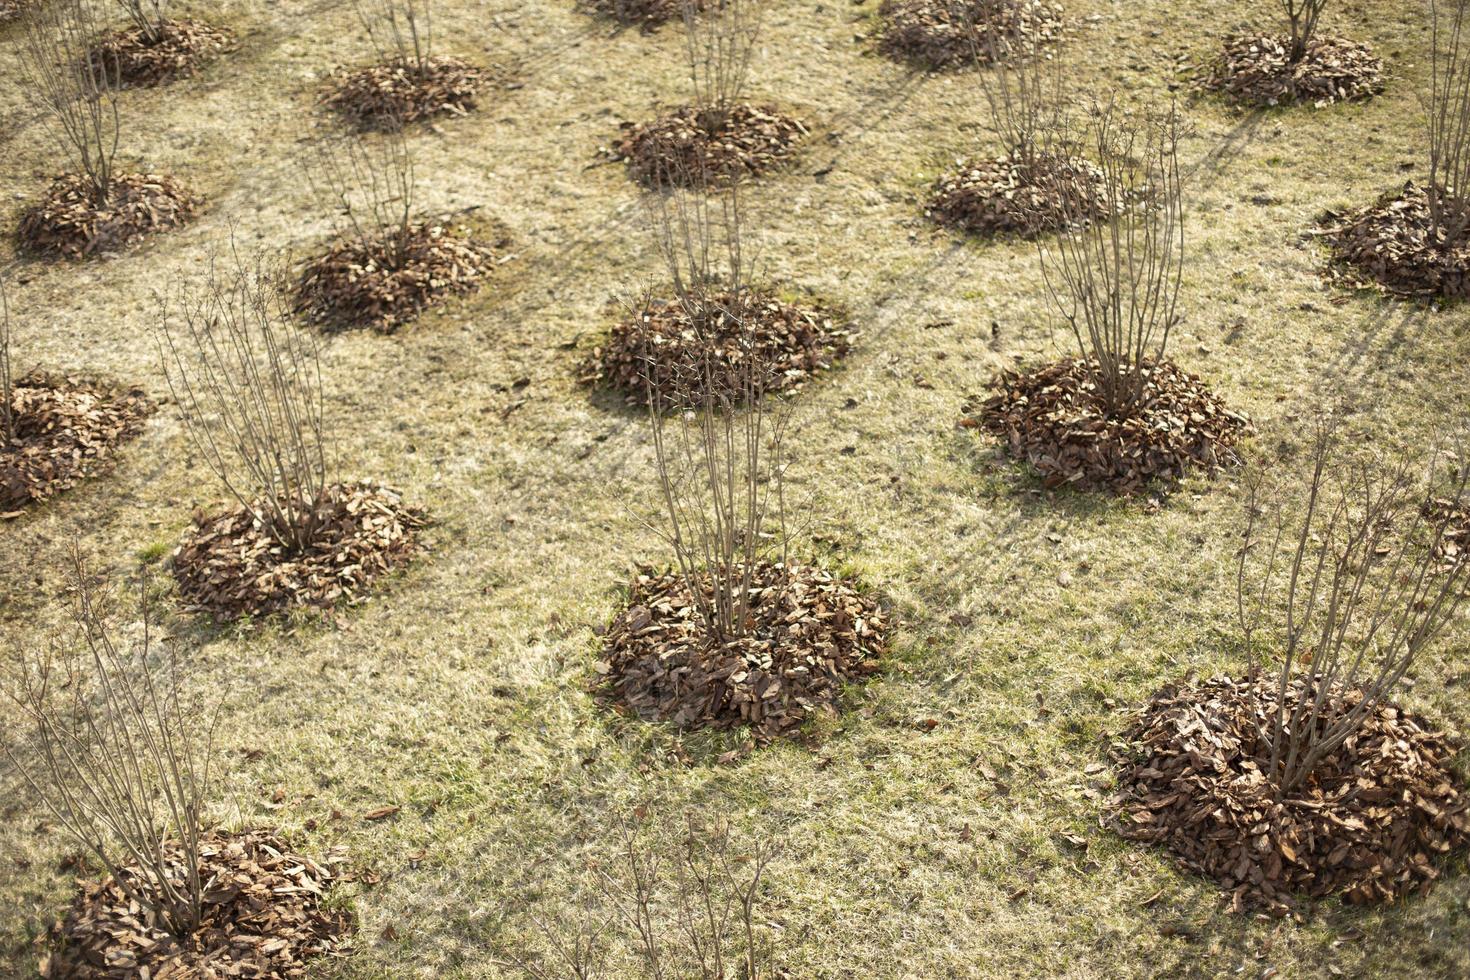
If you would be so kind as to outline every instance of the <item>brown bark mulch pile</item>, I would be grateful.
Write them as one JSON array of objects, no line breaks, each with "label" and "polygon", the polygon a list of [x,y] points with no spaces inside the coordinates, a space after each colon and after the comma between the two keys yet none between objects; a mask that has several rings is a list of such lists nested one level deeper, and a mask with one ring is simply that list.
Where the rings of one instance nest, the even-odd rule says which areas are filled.
[{"label": "brown bark mulch pile", "polygon": [[[877,603],[824,571],[810,566],[761,563],[753,570],[749,614],[753,624],[749,637],[720,646],[713,640],[683,575],[644,569],[634,581],[627,609],[614,620],[603,639],[599,689],[616,705],[646,721],[670,722],[682,729],[723,729],[749,725],[757,743],[791,733],[817,712],[835,712],[841,686],[875,674],[885,650],[888,623]],[[712,584],[705,575],[699,583],[708,595]]]},{"label": "brown bark mulch pile", "polygon": [[1107,213],[1099,193],[1101,176],[1096,167],[1089,162],[1047,155],[1030,162],[1005,157],[966,161],[938,181],[927,214],[938,223],[977,235],[1013,234],[1028,238],[1065,227],[1070,219],[1102,217]]},{"label": "brown bark mulch pile", "polygon": [[1451,499],[1437,498],[1429,501],[1424,508],[1425,517],[1435,528],[1443,522],[1444,531],[1437,548],[1439,555],[1450,566],[1470,559],[1470,507]]},{"label": "brown bark mulch pile", "polygon": [[77,258],[120,250],[136,243],[148,234],[181,226],[197,213],[203,202],[172,177],[152,174],[121,174],[114,177],[107,202],[100,206],[94,202],[89,182],[83,176],[68,174],[55,179],[42,202],[26,211],[21,218],[18,235],[22,244],[33,251]]},{"label": "brown bark mulch pile", "polygon": [[[840,313],[820,306],[797,306],[757,292],[735,299],[727,294],[717,299],[705,322],[697,326],[679,301],[655,301],[639,314],[616,325],[605,343],[594,350],[581,375],[584,383],[606,385],[624,394],[629,405],[648,405],[651,393],[670,407],[702,404],[707,396],[707,375],[725,373],[724,384],[738,384],[746,375],[739,367],[746,356],[758,357],[765,370],[762,392],[791,391],[850,351],[858,334]],[[739,304],[744,312],[732,313]]]},{"label": "brown bark mulch pile", "polygon": [[633,178],[646,186],[655,188],[669,185],[698,186],[705,181],[720,183],[742,176],[757,176],[785,162],[801,139],[809,133],[803,123],[773,107],[741,103],[722,110],[683,106],[648,123],[622,123],[623,134],[610,150],[611,158],[626,162]]},{"label": "brown bark mulch pile", "polygon": [[467,228],[435,223],[413,225],[404,242],[354,239],[337,242],[326,253],[306,263],[296,287],[294,310],[328,331],[364,328],[390,334],[448,296],[473,292],[490,273],[495,263],[495,249],[473,238]]},{"label": "brown bark mulch pile", "polygon": [[357,483],[331,485],[316,506],[323,528],[309,549],[299,552],[286,549],[241,506],[213,515],[199,515],[172,557],[172,570],[185,605],[192,610],[208,612],[223,620],[277,613],[292,608],[325,608],[362,601],[376,577],[411,560],[422,549],[416,532],[428,523],[422,511],[405,506],[396,490],[372,484]]},{"label": "brown bark mulch pile", "polygon": [[360,69],[342,70],[335,76],[324,101],[330,107],[365,129],[390,129],[441,114],[466,115],[476,107],[478,94],[490,80],[490,72],[456,58],[429,59],[422,66],[415,62],[401,59]]},{"label": "brown bark mulch pile", "polygon": [[[1115,751],[1119,792],[1110,804],[1112,826],[1125,838],[1166,846],[1185,867],[1215,879],[1230,895],[1234,910],[1261,909],[1280,916],[1293,910],[1299,897],[1339,896],[1354,904],[1380,903],[1427,890],[1439,875],[1431,862],[1470,843],[1470,801],[1449,763],[1453,754],[1448,739],[1393,705],[1380,705],[1366,717],[1362,730],[1320,763],[1301,786],[1280,800],[1270,773],[1270,749],[1261,732],[1270,733],[1278,699],[1278,683],[1218,677],[1193,687],[1168,686],[1153,697],[1125,736],[1128,751]],[[1335,718],[1356,704],[1361,694],[1334,690],[1327,697],[1327,709]],[[1299,681],[1288,693],[1292,700],[1311,694]]]},{"label": "brown bark mulch pile", "polygon": [[90,55],[93,64],[104,67],[105,72],[115,71],[123,87],[142,87],[158,85],[189,76],[212,59],[236,47],[234,36],[226,29],[191,19],[170,19],[162,22],[157,38],[137,27],[111,34],[98,43]]},{"label": "brown bark mulch pile", "polygon": [[[99,980],[135,980],[139,978],[295,978],[305,976],[307,962],[317,957],[343,955],[353,926],[347,913],[322,907],[326,891],[339,876],[333,865],[340,857],[321,864],[295,853],[271,831],[255,830],[242,833],[210,832],[201,843],[200,875],[206,883],[202,923],[194,933],[181,940],[148,920],[111,876],[100,882],[81,882],[81,891],[64,920],[53,927],[51,939],[60,948],[42,957],[40,975],[44,978],[95,978]],[[181,886],[186,873],[177,847],[172,851]]]},{"label": "brown bark mulch pile", "polygon": [[71,376],[34,374],[16,380],[12,387],[12,409],[16,433],[14,441],[7,441],[0,432],[0,516],[16,516],[22,506],[49,498],[97,472],[111,457],[116,447],[137,435],[155,407],[141,389],[108,385],[95,380]]},{"label": "brown bark mulch pile", "polygon": [[1222,53],[1203,81],[1204,87],[1242,105],[1261,106],[1309,103],[1321,108],[1333,103],[1369,99],[1383,90],[1382,63],[1367,45],[1338,37],[1319,37],[1309,44],[1303,57],[1294,64],[1290,62],[1290,37],[1241,35],[1226,38]]},{"label": "brown bark mulch pile", "polygon": [[[623,25],[640,27],[647,32],[671,20],[682,18],[686,0],[584,0],[584,6],[597,15],[609,18]],[[704,9],[707,0],[696,0],[696,9]]]},{"label": "brown bark mulch pile", "polygon": [[1023,52],[1058,39],[1062,23],[1060,7],[1045,0],[968,0],[959,4],[953,0],[883,0],[878,13],[885,23],[877,47],[888,57],[915,63],[929,69],[949,69],[979,63],[984,65],[992,62],[992,46],[1004,56],[1012,44],[1018,44]]},{"label": "brown bark mulch pile", "polygon": [[[1470,296],[1470,235],[1460,236],[1459,241],[1447,242],[1443,233],[1433,231],[1427,190],[1411,181],[1399,192],[1388,192],[1371,205],[1346,214],[1331,212],[1324,214],[1320,233],[1334,256],[1327,275],[1347,286],[1372,288],[1388,295],[1425,301],[1462,300]],[[1470,214],[1461,214],[1458,220],[1470,224]],[[1455,207],[1470,212],[1463,203]]]},{"label": "brown bark mulch pile", "polygon": [[1004,439],[1011,456],[1029,461],[1041,474],[1048,489],[1064,486],[1132,495],[1155,481],[1174,482],[1196,469],[1209,473],[1241,463],[1234,447],[1254,429],[1246,416],[1229,410],[1202,380],[1167,361],[1152,366],[1141,406],[1125,417],[1111,417],[1097,394],[1095,362],[1067,358],[1032,372],[1005,372],[993,381],[994,396],[967,404],[961,427],[984,429]]}]

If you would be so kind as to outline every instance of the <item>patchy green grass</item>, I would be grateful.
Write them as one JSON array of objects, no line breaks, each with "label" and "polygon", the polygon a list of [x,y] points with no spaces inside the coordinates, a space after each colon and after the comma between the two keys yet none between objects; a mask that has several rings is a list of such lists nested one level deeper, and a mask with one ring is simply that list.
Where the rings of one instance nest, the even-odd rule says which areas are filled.
[{"label": "patchy green grass", "polygon": [[[1242,498],[1231,479],[1193,481],[1154,515],[1135,502],[1046,493],[987,440],[954,428],[962,402],[1000,368],[1066,353],[1072,339],[1050,313],[1032,245],[970,242],[925,223],[923,199],[940,170],[986,137],[974,80],[916,75],[860,43],[875,5],[774,0],[750,89],[795,111],[816,130],[797,161],[755,188],[747,200],[769,280],[842,304],[864,331],[854,355],[801,392],[792,442],[803,450],[793,475],[807,528],[796,553],[852,571],[880,592],[900,622],[889,670],[807,738],[717,766],[733,736],[688,736],[606,715],[586,692],[598,639],[634,563],[669,559],[636,519],[656,507],[642,420],[593,397],[574,381],[579,358],[659,265],[630,180],[594,155],[628,120],[684,98],[678,31],[613,33],[563,0],[440,0],[439,53],[507,66],[520,87],[489,93],[479,111],[414,135],[430,211],[475,207],[510,230],[515,256],[483,290],[392,336],[333,336],[324,355],[343,475],[388,480],[435,516],[432,549],[372,601],[329,622],[259,623],[224,629],[176,612],[169,630],[194,642],[192,682],[227,698],[219,740],[229,763],[216,818],[281,826],[310,851],[340,844],[378,880],[342,893],[362,922],[356,954],[321,969],[338,977],[514,977],[502,963],[541,941],[532,920],[575,922],[592,885],[585,862],[612,854],[614,830],[636,805],[728,816],[739,839],[780,842],[758,914],[791,977],[1057,977],[1470,975],[1470,879],[1460,855],[1430,896],[1380,910],[1315,904],[1296,922],[1227,915],[1213,886],[1098,828],[1105,781],[1087,773],[1136,702],[1171,677],[1236,668],[1231,562]],[[1173,356],[1258,421],[1249,463],[1292,466],[1313,408],[1345,391],[1366,396],[1356,431],[1383,448],[1422,446],[1428,432],[1465,417],[1470,318],[1327,289],[1308,229],[1321,211],[1365,202],[1419,171],[1427,25],[1417,3],[1359,0],[1335,6],[1327,27],[1373,43],[1388,61],[1388,91],[1365,105],[1241,114],[1212,99],[1189,100],[1190,256]],[[181,175],[212,202],[197,222],[109,262],[20,265],[11,285],[18,363],[105,371],[166,393],[153,335],[154,291],[199,271],[234,222],[242,244],[306,254],[329,233],[296,164],[301,140],[337,125],[314,107],[327,72],[370,56],[346,5],[285,0],[227,9],[242,46],[191,81],[126,95],[125,162]],[[110,474],[0,527],[0,638],[30,644],[62,618],[67,541],[76,533],[91,560],[128,576],[178,538],[194,508],[221,503],[167,404]],[[1203,58],[1244,17],[1207,0],[1148,5],[1072,0],[1069,56],[1078,92],[1166,99],[1178,57]],[[34,964],[34,940],[69,901],[68,844],[0,769],[0,972],[22,974]],[[0,36],[0,228],[43,190],[56,158],[19,91],[14,31]],[[1470,630],[1462,621],[1419,669],[1407,703],[1454,731],[1470,731],[1465,656]],[[628,966],[630,938],[610,932],[614,962]],[[396,818],[369,823],[362,814],[400,804]]]}]

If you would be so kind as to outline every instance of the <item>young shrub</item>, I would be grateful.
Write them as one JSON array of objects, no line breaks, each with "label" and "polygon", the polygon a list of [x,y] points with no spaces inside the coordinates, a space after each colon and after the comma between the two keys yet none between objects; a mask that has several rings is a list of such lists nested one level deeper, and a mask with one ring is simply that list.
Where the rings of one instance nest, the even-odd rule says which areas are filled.
[{"label": "young shrub", "polygon": [[0,275],[0,447],[15,441],[16,434],[14,398],[14,382],[11,349],[10,313],[4,278]]},{"label": "young shrub", "polygon": [[1286,32],[1240,34],[1225,37],[1222,52],[1204,80],[1204,87],[1218,91],[1237,103],[1259,107],[1306,102],[1321,107],[1335,102],[1368,99],[1382,90],[1382,63],[1369,46],[1342,37],[1319,36],[1318,27],[1328,0],[1277,0],[1285,18]]},{"label": "young shrub", "polygon": [[1056,241],[1040,246],[1042,272],[1054,305],[1071,329],[1082,356],[1092,365],[1101,398],[1110,414],[1127,415],[1137,409],[1156,365],[1163,362],[1169,336],[1177,321],[1177,305],[1184,258],[1184,218],[1178,150],[1181,123],[1174,105],[1165,113],[1129,120],[1111,103],[1097,112],[1091,132],[1102,218],[1094,218],[1073,195],[1059,195],[1069,216]]},{"label": "young shrub", "polygon": [[173,397],[180,406],[190,442],[227,491],[289,554],[307,550],[317,538],[321,517],[317,505],[329,482],[329,435],[324,416],[319,349],[309,332],[295,328],[280,307],[281,276],[258,259],[251,265],[233,247],[227,257],[213,257],[207,277],[192,289],[182,290],[175,307],[164,306],[159,333],[164,371]]},{"label": "young shrub", "polygon": [[382,61],[410,66],[421,74],[431,65],[433,16],[431,0],[353,0],[353,9]]},{"label": "young shrub", "polygon": [[1299,62],[1306,56],[1322,14],[1328,4],[1328,0],[1279,0],[1288,21],[1290,43],[1288,51],[1289,61],[1294,64]]},{"label": "young shrub", "polygon": [[172,645],[160,652],[150,617],[146,582],[140,587],[142,626],[133,643],[123,642],[103,611],[106,597],[74,547],[72,562],[75,620],[80,636],[80,650],[45,651],[22,647],[16,684],[8,693],[26,718],[28,745],[6,743],[6,755],[60,826],[99,860],[151,925],[160,925],[177,938],[190,935],[200,925],[206,884],[200,875],[204,809],[210,799],[215,709],[202,709],[184,696],[180,663]]},{"label": "young shrub", "polygon": [[1464,36],[1468,5],[1458,0],[1432,0],[1430,5],[1432,26],[1430,88],[1425,99],[1429,174],[1425,195],[1428,209],[1430,241],[1446,253],[1452,252],[1464,242],[1470,223],[1470,130],[1470,44]]}]

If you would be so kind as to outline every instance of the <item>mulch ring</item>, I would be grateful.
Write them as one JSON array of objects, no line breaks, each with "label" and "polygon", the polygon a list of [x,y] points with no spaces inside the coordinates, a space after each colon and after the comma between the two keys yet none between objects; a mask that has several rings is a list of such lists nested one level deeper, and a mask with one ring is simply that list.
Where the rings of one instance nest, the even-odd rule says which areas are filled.
[{"label": "mulch ring", "polygon": [[343,69],[335,74],[324,100],[327,105],[364,129],[390,129],[441,114],[466,115],[476,108],[478,94],[492,79],[488,70],[457,59],[440,58],[427,60],[424,65],[401,59],[360,69]]},{"label": "mulch ring", "polygon": [[991,44],[1004,56],[1014,42],[1025,52],[1058,39],[1062,24],[1061,9],[1046,0],[969,0],[958,4],[952,0],[884,0],[878,11],[884,23],[877,47],[890,58],[911,62],[930,69],[948,69],[992,62]]},{"label": "mulch ring", "polygon": [[[884,611],[871,599],[817,567],[762,562],[753,571],[749,614],[754,623],[749,638],[716,647],[683,575],[642,569],[632,585],[627,608],[614,619],[603,638],[602,659],[597,663],[600,692],[619,709],[647,721],[669,722],[681,729],[725,729],[748,725],[759,744],[792,733],[815,713],[834,713],[842,686],[875,674],[885,651],[888,626]],[[700,576],[700,586],[708,596],[713,590],[708,576]]]},{"label": "mulch ring", "polygon": [[[1269,774],[1271,751],[1260,733],[1270,731],[1278,699],[1278,681],[1247,681],[1218,677],[1193,687],[1167,686],[1150,700],[1124,738],[1128,749],[1113,749],[1119,769],[1117,794],[1110,804],[1110,825],[1127,839],[1166,846],[1187,868],[1215,879],[1230,895],[1233,910],[1260,909],[1279,916],[1295,909],[1298,898],[1337,895],[1354,904],[1380,903],[1427,891],[1439,874],[1430,862],[1470,843],[1470,801],[1449,763],[1454,753],[1448,739],[1393,705],[1380,705],[1366,717],[1362,730],[1317,766],[1310,778],[1287,798],[1279,801]],[[1325,707],[1336,718],[1359,701],[1360,693],[1332,690]],[[1293,700],[1311,694],[1297,681],[1287,695]]]},{"label": "mulch ring", "polygon": [[152,233],[181,226],[197,213],[203,203],[172,177],[150,174],[122,174],[114,176],[108,202],[100,207],[92,199],[90,184],[80,175],[68,174],[55,179],[42,202],[26,211],[21,218],[18,235],[22,244],[33,251],[77,258],[124,249]]},{"label": "mulch ring", "polygon": [[1303,58],[1293,65],[1289,60],[1290,37],[1238,35],[1226,38],[1221,54],[1201,84],[1206,88],[1220,93],[1236,103],[1253,106],[1271,106],[1308,102],[1320,108],[1337,102],[1369,99],[1383,90],[1382,63],[1367,45],[1337,37],[1319,37],[1310,43]]},{"label": "mulch ring", "polygon": [[474,292],[495,266],[496,249],[475,239],[466,227],[427,222],[411,228],[405,242],[354,239],[336,242],[326,253],[306,263],[295,289],[294,310],[329,331],[364,328],[390,334],[448,296]]},{"label": "mulch ring", "polygon": [[803,123],[773,107],[741,103],[722,110],[683,106],[648,123],[622,123],[623,134],[608,152],[611,158],[626,163],[633,178],[649,188],[671,185],[697,186],[706,181],[717,183],[764,173],[785,162],[808,131]]},{"label": "mulch ring", "polygon": [[155,407],[140,388],[113,386],[92,379],[58,375],[33,374],[16,380],[12,387],[12,408],[17,438],[8,443],[0,432],[0,517],[17,517],[22,506],[49,498],[97,472],[112,455],[116,447],[136,436]]},{"label": "mulch ring", "polygon": [[[81,890],[64,920],[53,926],[49,940],[57,948],[41,958],[40,977],[133,980],[139,977],[257,977],[292,978],[305,976],[307,962],[318,957],[343,955],[354,926],[348,913],[323,907],[325,893],[339,877],[340,854],[321,864],[295,853],[271,831],[257,830],[240,833],[210,832],[201,842],[201,876],[206,883],[202,926],[182,941],[147,920],[113,878],[80,884]],[[181,884],[185,873],[178,846],[171,848]]]},{"label": "mulch ring", "polygon": [[1254,429],[1247,417],[1228,409],[1203,381],[1167,361],[1150,366],[1150,376],[1140,408],[1126,417],[1110,417],[1097,394],[1094,361],[1066,359],[1029,373],[1005,371],[990,384],[997,394],[966,404],[960,427],[983,429],[1003,438],[1011,456],[1029,461],[1040,473],[1048,490],[1063,486],[1133,495],[1155,481],[1175,482],[1195,468],[1210,473],[1241,463],[1234,447]]},{"label": "mulch ring", "polygon": [[1432,232],[1429,199],[1424,188],[1409,181],[1400,192],[1389,192],[1369,206],[1346,214],[1328,211],[1322,218],[1319,234],[1329,247],[1333,260],[1327,271],[1328,278],[1353,288],[1370,288],[1387,295],[1427,302],[1438,300],[1462,300],[1470,296],[1470,234],[1455,243],[1447,243],[1442,233]]},{"label": "mulch ring", "polygon": [[[580,378],[586,384],[606,385],[624,394],[629,405],[647,405],[651,394],[670,407],[702,404],[707,396],[705,388],[707,359],[728,372],[728,383],[737,384],[746,376],[738,367],[749,350],[765,365],[764,392],[791,391],[850,351],[858,334],[840,313],[822,306],[797,306],[757,292],[742,298],[746,313],[739,318],[714,312],[697,328],[686,309],[676,300],[656,300],[638,315],[616,324],[606,342],[593,351]],[[734,306],[734,301],[727,293],[712,304],[720,311]]]},{"label": "mulch ring", "polygon": [[[686,0],[583,0],[584,7],[596,15],[609,18],[624,26],[637,26],[646,31],[650,31],[671,20],[682,19]],[[706,0],[696,0],[696,9],[702,10],[706,5]]]},{"label": "mulch ring", "polygon": [[170,19],[162,21],[157,39],[137,27],[116,32],[106,37],[93,48],[90,57],[94,65],[104,66],[107,72],[115,71],[123,87],[153,86],[189,76],[218,55],[234,49],[237,45],[234,35],[226,29],[191,19]]},{"label": "mulch ring", "polygon": [[1070,220],[1103,217],[1107,212],[1099,194],[1101,175],[1092,163],[1055,156],[1039,156],[1033,163],[1006,157],[962,161],[959,166],[939,179],[926,214],[942,225],[977,235],[1013,234],[1029,238],[1065,227]]},{"label": "mulch ring", "polygon": [[188,609],[211,613],[220,621],[272,614],[292,608],[326,608],[362,601],[376,577],[411,560],[422,548],[416,532],[428,523],[423,512],[405,506],[398,492],[380,485],[356,483],[329,486],[316,508],[325,518],[319,538],[303,553],[290,553],[242,507],[207,516],[200,514],[173,555],[172,568],[182,600]]}]

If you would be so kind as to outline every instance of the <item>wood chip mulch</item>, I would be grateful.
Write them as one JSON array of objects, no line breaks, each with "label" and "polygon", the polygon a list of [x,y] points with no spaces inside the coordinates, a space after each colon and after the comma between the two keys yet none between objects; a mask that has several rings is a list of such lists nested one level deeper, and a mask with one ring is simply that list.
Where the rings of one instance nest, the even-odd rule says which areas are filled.
[{"label": "wood chip mulch", "polygon": [[1070,220],[1105,216],[1106,210],[1099,192],[1101,177],[1096,167],[1089,162],[1056,156],[1041,156],[1031,163],[1008,157],[962,161],[959,166],[939,179],[926,214],[936,222],[968,233],[987,236],[1011,234],[1029,238],[1065,227]]},{"label": "wood chip mulch", "polygon": [[1140,407],[1126,417],[1110,417],[1097,395],[1095,362],[1066,358],[1031,372],[1005,372],[991,382],[995,395],[966,404],[961,427],[983,429],[1002,438],[1010,455],[1027,461],[1039,471],[1048,489],[1066,486],[1087,490],[1107,490],[1123,496],[1137,494],[1154,482],[1176,482],[1194,469],[1209,473],[1241,463],[1234,447],[1255,429],[1245,415],[1229,410],[1204,382],[1166,360],[1150,367],[1150,378]]},{"label": "wood chip mulch", "polygon": [[453,57],[428,60],[423,66],[402,59],[358,69],[342,69],[335,74],[324,99],[324,103],[363,129],[376,130],[389,129],[443,114],[466,115],[476,108],[478,94],[491,80],[491,72]]},{"label": "wood chip mulch", "polygon": [[[639,27],[646,31],[650,31],[671,20],[682,19],[686,0],[583,0],[583,6],[594,14],[611,19],[622,25]],[[696,0],[696,9],[703,10],[707,4],[707,0]]]},{"label": "wood chip mulch", "polygon": [[877,48],[886,56],[934,70],[959,68],[990,63],[992,47],[1004,55],[1013,43],[1026,52],[1059,39],[1062,23],[1061,8],[1047,0],[917,0],[884,0],[878,11],[884,23]]},{"label": "wood chip mulch", "polygon": [[769,393],[795,390],[816,373],[828,369],[853,346],[858,333],[840,312],[819,305],[800,306],[754,292],[739,299],[746,312],[730,316],[738,301],[727,294],[714,300],[714,311],[696,326],[686,309],[675,300],[656,300],[636,316],[616,324],[606,342],[594,350],[585,365],[580,379],[586,384],[605,385],[623,393],[629,405],[647,405],[655,390],[665,405],[701,405],[706,397],[707,366],[712,363],[728,371],[728,383],[735,384],[746,376],[738,367],[752,353],[766,368],[763,390]]},{"label": "wood chip mulch", "polygon": [[172,177],[152,174],[121,174],[114,177],[108,202],[99,208],[94,202],[86,179],[69,173],[54,180],[42,202],[26,211],[21,218],[18,237],[24,246],[36,252],[77,259],[101,253],[118,251],[134,244],[149,234],[184,225],[204,204]]},{"label": "wood chip mulch", "polygon": [[762,174],[787,161],[799,141],[809,133],[803,123],[773,107],[741,103],[724,110],[702,110],[686,105],[647,123],[622,123],[623,134],[607,153],[613,159],[625,162],[633,178],[646,186],[656,188],[672,184],[695,186],[704,181],[718,182]]},{"label": "wood chip mulch", "polygon": [[[210,832],[201,843],[201,875],[206,882],[203,923],[193,934],[181,940],[149,921],[111,877],[99,882],[79,882],[81,891],[65,918],[53,927],[50,941],[56,948],[42,957],[40,976],[52,980],[67,978],[110,980],[213,978],[303,978],[311,959],[344,955],[354,926],[348,913],[324,907],[325,893],[341,875],[342,855],[334,855],[320,863],[295,853],[271,830],[256,830],[240,833]],[[173,851],[180,882],[185,873],[176,845]]]},{"label": "wood chip mulch", "polygon": [[[598,689],[616,708],[647,721],[668,722],[682,729],[725,729],[749,725],[754,739],[761,744],[792,733],[814,714],[835,712],[842,685],[857,682],[877,672],[886,649],[888,622],[875,601],[824,571],[810,566],[763,562],[753,571],[750,615],[755,624],[748,638],[719,647],[713,642],[682,574],[642,569],[633,582],[627,608],[612,623],[604,637]],[[707,575],[699,581],[707,595],[711,587]]]},{"label": "wood chip mulch", "polygon": [[17,437],[8,443],[0,434],[0,517],[16,517],[23,506],[52,497],[99,471],[111,458],[116,448],[142,431],[144,421],[156,408],[141,389],[111,385],[93,379],[58,375],[34,374],[16,380],[12,387],[12,408]]},{"label": "wood chip mulch", "polygon": [[497,249],[474,238],[466,227],[426,222],[412,227],[405,242],[395,247],[385,240],[352,239],[336,242],[324,254],[306,263],[295,286],[294,311],[327,330],[370,329],[390,334],[449,296],[474,292],[494,268]]},{"label": "wood chip mulch", "polygon": [[[1428,890],[1438,875],[1433,862],[1470,843],[1470,801],[1450,763],[1455,752],[1449,740],[1392,704],[1379,705],[1365,720],[1364,728],[1319,765],[1300,788],[1281,800],[1270,776],[1270,749],[1260,733],[1269,732],[1277,708],[1278,683],[1218,677],[1195,686],[1167,686],[1150,700],[1113,754],[1119,767],[1118,792],[1109,805],[1111,825],[1127,839],[1166,846],[1187,868],[1215,879],[1229,893],[1233,910],[1259,909],[1281,916],[1296,908],[1300,897],[1340,896],[1353,904],[1383,903]],[[1327,695],[1327,710],[1335,715],[1358,703],[1359,693],[1334,690]],[[1311,695],[1299,681],[1288,694],[1293,699]]]},{"label": "wood chip mulch", "polygon": [[1290,37],[1248,35],[1226,37],[1220,57],[1211,65],[1202,85],[1241,105],[1272,106],[1306,102],[1320,108],[1338,102],[1365,100],[1383,91],[1382,62],[1367,45],[1340,37],[1320,36],[1308,45],[1305,56],[1293,65],[1289,59]]},{"label": "wood chip mulch", "polygon": [[424,512],[405,506],[398,491],[374,484],[356,483],[329,486],[316,508],[325,516],[322,533],[306,552],[289,552],[241,506],[211,515],[199,514],[172,557],[172,569],[183,603],[191,610],[211,613],[220,621],[278,613],[293,608],[326,608],[363,601],[372,582],[385,572],[408,563],[422,548],[417,532],[428,523]]},{"label": "wood chip mulch", "polygon": [[1439,300],[1463,300],[1470,296],[1470,235],[1448,243],[1442,233],[1432,233],[1428,195],[1423,187],[1409,181],[1400,192],[1389,192],[1367,207],[1347,213],[1328,212],[1322,217],[1320,234],[1333,255],[1326,275],[1348,287],[1372,289],[1387,295],[1427,302]]},{"label": "wood chip mulch", "polygon": [[1433,498],[1424,505],[1424,516],[1434,529],[1443,524],[1444,530],[1437,548],[1438,556],[1444,560],[1448,567],[1470,559],[1470,506],[1464,502],[1443,498]]},{"label": "wood chip mulch", "polygon": [[233,34],[226,29],[191,19],[169,19],[162,22],[159,38],[152,38],[140,28],[136,27],[111,34],[98,43],[89,55],[94,65],[104,66],[107,72],[115,71],[123,87],[145,87],[158,85],[189,76],[220,54],[234,49],[237,45]]}]

